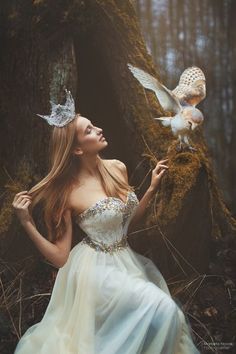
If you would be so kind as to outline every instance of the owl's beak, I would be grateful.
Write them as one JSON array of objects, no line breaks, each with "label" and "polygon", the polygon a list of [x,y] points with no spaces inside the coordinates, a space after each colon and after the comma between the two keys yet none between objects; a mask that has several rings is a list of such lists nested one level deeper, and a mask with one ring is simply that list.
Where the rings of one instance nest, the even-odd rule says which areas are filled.
[{"label": "owl's beak", "polygon": [[191,123],[190,129],[193,131],[198,125],[198,124],[192,122],[188,122]]}]

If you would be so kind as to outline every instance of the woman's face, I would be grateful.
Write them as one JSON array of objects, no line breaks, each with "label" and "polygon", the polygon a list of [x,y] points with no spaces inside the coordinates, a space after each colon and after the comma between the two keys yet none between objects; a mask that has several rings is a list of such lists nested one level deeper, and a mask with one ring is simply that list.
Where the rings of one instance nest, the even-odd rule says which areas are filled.
[{"label": "woman's face", "polygon": [[108,145],[108,143],[102,133],[103,131],[101,128],[94,126],[90,120],[87,118],[79,115],[75,118],[76,120],[77,131],[77,135],[79,146],[78,152],[79,151],[83,153],[83,154],[90,153],[97,153]]}]

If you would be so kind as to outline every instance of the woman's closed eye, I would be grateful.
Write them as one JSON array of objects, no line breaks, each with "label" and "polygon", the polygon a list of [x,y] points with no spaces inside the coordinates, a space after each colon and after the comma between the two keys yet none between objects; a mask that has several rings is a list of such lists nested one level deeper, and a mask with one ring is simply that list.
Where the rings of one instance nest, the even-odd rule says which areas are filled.
[{"label": "woman's closed eye", "polygon": [[91,133],[92,129],[96,129],[94,130],[99,129],[98,127],[94,126],[88,126],[87,130],[86,131],[87,134]]},{"label": "woman's closed eye", "polygon": [[86,133],[90,133],[92,129],[92,127],[88,127],[86,131]]}]

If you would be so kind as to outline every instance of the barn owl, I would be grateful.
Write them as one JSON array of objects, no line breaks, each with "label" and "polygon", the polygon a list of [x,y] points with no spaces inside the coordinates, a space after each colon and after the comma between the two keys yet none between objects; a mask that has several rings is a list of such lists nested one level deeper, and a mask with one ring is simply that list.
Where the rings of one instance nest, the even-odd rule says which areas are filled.
[{"label": "barn owl", "polygon": [[195,66],[189,67],[181,74],[179,82],[175,89],[171,91],[157,80],[157,79],[144,71],[128,63],[128,67],[136,79],[141,83],[143,87],[153,91],[164,110],[169,111],[174,114],[173,116],[153,118],[162,121],[163,126],[170,126],[172,131],[173,135],[178,137],[179,142],[179,146],[177,146],[178,151],[182,150],[184,143],[191,151],[196,151],[196,149],[190,145],[189,139],[190,131],[193,130],[203,122],[204,118],[202,112],[198,109],[195,106],[206,97],[206,81],[205,76],[201,69]]}]

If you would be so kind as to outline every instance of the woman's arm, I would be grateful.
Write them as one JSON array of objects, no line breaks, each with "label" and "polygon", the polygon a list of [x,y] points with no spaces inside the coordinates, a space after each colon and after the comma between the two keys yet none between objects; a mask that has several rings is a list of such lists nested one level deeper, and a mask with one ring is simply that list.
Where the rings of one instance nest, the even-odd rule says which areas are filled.
[{"label": "woman's arm", "polygon": [[148,205],[150,201],[154,195],[155,194],[155,190],[150,187],[149,187],[143,196],[140,200],[138,205],[132,217],[128,227],[128,233],[129,233],[135,230],[135,228],[139,225],[142,220],[143,216],[144,216]]},{"label": "woman's arm", "polygon": [[26,221],[21,223],[26,231],[30,238],[43,256],[51,263],[58,268],[62,267],[66,262],[68,257],[71,244],[71,239],[72,231],[69,229],[66,231],[61,239],[56,241],[54,244],[42,236],[37,229],[34,224],[30,221]]},{"label": "woman's arm", "polygon": [[[159,161],[156,166],[152,171],[152,177],[150,185],[145,193],[141,199],[129,224],[128,230],[129,232],[134,229],[134,227],[138,225],[141,221],[145,213],[147,207],[150,201],[155,194],[160,182],[162,176],[168,167],[168,166],[163,164],[163,162],[167,161],[169,159],[165,159]],[[124,163],[118,160],[116,160],[119,167],[127,183],[128,183],[128,178],[127,169]]]},{"label": "woman's arm", "polygon": [[66,228],[65,232],[61,238],[57,240],[53,243],[49,241],[40,234],[35,225],[35,224],[30,221],[26,221],[20,222],[26,231],[30,238],[34,243],[43,256],[51,263],[58,268],[62,267],[66,262],[69,255],[71,249],[72,237],[72,232],[71,213],[68,209],[65,214],[66,224]]},{"label": "woman's arm", "polygon": [[72,230],[71,213],[69,209],[65,212],[64,216],[66,224],[66,229],[64,235],[58,240],[54,244],[42,236],[37,229],[31,215],[29,214],[28,210],[28,206],[31,201],[31,197],[25,193],[23,193],[27,191],[22,191],[24,192],[17,193],[12,204],[14,207],[22,225],[26,231],[30,238],[34,243],[42,255],[50,262],[56,267],[60,268],[64,265],[68,257],[71,248],[72,234]]}]

